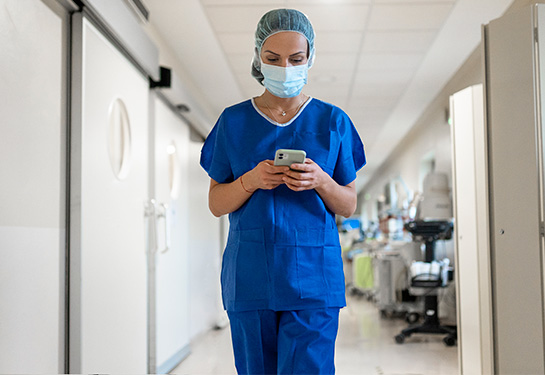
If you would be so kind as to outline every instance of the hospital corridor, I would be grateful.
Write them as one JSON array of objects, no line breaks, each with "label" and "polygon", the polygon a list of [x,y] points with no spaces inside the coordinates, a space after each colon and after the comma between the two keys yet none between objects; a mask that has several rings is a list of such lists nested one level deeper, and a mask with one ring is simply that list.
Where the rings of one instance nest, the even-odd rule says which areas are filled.
[{"label": "hospital corridor", "polygon": [[343,375],[545,375],[545,126],[545,0],[0,0],[0,374],[162,374],[207,375],[256,374]]},{"label": "hospital corridor", "polygon": [[[355,297],[348,300],[348,306],[342,310],[336,347],[336,369],[338,374],[458,374],[458,368],[457,351],[455,347],[448,347],[443,344],[441,337],[433,335],[415,337],[411,345],[398,346],[392,338],[408,324],[401,319],[385,319],[380,317],[375,307],[364,299]],[[171,372],[177,374],[236,374],[233,362],[233,356],[230,341],[230,333],[228,329],[210,331],[197,339],[192,349],[192,354]]]}]

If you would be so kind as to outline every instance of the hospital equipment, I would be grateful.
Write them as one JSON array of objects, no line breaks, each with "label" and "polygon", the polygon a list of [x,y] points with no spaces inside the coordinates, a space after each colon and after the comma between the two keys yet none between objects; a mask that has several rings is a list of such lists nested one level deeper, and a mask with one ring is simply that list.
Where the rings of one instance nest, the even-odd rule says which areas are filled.
[{"label": "hospital equipment", "polygon": [[416,219],[427,220],[425,221],[436,220],[445,220],[449,221],[453,217],[451,200],[449,195],[448,178],[446,174],[434,172],[428,174],[425,178],[423,184],[423,193],[420,198],[420,201],[417,208]]},{"label": "hospital equipment", "polygon": [[[438,262],[433,263],[435,258],[434,249],[436,240],[446,240],[451,238],[453,226],[452,222],[446,221],[416,221],[405,224],[405,228],[412,233],[415,239],[425,242],[426,253],[425,254],[425,261],[430,264],[429,268],[431,272],[425,275],[427,279],[421,279],[423,274],[420,274],[411,279],[411,287],[424,288],[432,289],[424,295],[425,305],[425,320],[422,325],[414,326],[405,329],[399,334],[395,336],[396,343],[402,344],[406,338],[415,333],[444,334],[448,335],[443,340],[447,346],[452,346],[456,344],[456,330],[454,327],[442,326],[439,321],[437,295],[434,293],[437,288],[445,286],[441,274],[441,267]],[[432,271],[437,266],[437,272]]]},{"label": "hospital equipment", "polygon": [[407,273],[408,269],[406,261],[402,255],[403,249],[396,250],[389,250],[377,252],[375,259],[377,279],[376,296],[376,304],[383,317],[387,317],[401,314],[406,317],[407,322],[413,323],[419,320],[420,316],[419,312],[421,308],[414,298],[411,300],[404,300],[403,294],[408,290]]},{"label": "hospital equipment", "polygon": [[355,244],[351,250],[346,252],[346,258],[350,265],[345,268],[348,289],[351,294],[364,297],[373,302],[379,310],[382,317],[404,316],[407,323],[414,323],[419,320],[423,306],[421,299],[409,293],[408,272],[411,263],[421,260],[421,252],[419,246],[411,242],[397,241],[386,245],[378,243],[372,244],[367,243]]},{"label": "hospital equipment", "polygon": [[432,172],[426,176],[423,188],[424,192],[419,207],[416,220],[405,224],[405,229],[413,234],[413,241],[425,243],[425,262],[416,262],[411,265],[411,276],[410,280],[411,294],[424,295],[424,305],[425,320],[422,325],[414,326],[405,329],[394,337],[397,343],[402,344],[406,338],[415,333],[446,334],[444,341],[447,346],[456,345],[457,335],[455,327],[441,325],[439,321],[437,289],[447,286],[448,277],[449,259],[444,259],[438,262],[435,258],[435,244],[437,240],[447,240],[452,238],[453,225],[452,220],[452,207],[449,194],[448,181],[446,174]]}]

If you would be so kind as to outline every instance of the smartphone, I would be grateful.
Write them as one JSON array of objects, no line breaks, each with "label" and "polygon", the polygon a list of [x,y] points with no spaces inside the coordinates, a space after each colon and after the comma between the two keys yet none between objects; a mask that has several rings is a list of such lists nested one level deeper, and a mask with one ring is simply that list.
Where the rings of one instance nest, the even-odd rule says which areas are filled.
[{"label": "smartphone", "polygon": [[306,156],[306,152],[302,150],[284,149],[278,149],[275,154],[274,165],[277,166],[290,166],[294,163],[304,163]]}]

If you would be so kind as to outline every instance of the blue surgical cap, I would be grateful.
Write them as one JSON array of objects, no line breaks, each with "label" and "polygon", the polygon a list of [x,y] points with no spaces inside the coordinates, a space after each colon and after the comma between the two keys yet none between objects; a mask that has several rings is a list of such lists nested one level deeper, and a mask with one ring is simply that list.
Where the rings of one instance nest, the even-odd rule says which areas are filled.
[{"label": "blue surgical cap", "polygon": [[261,72],[261,60],[260,56],[262,46],[267,38],[277,33],[287,31],[297,32],[303,35],[307,39],[309,51],[308,62],[309,69],[314,61],[315,52],[314,43],[315,36],[313,28],[308,18],[301,12],[294,9],[275,9],[264,14],[258,23],[255,35],[255,47],[251,74],[261,85],[264,78]]}]

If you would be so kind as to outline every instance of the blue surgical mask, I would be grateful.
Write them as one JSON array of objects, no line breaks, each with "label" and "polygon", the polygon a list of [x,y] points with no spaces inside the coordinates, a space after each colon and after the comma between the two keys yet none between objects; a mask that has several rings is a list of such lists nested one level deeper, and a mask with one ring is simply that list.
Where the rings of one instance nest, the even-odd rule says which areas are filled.
[{"label": "blue surgical mask", "polygon": [[267,90],[277,97],[284,98],[288,98],[298,96],[303,87],[307,82],[308,64],[285,67],[283,67],[261,63],[261,72],[264,78],[263,83]]}]

